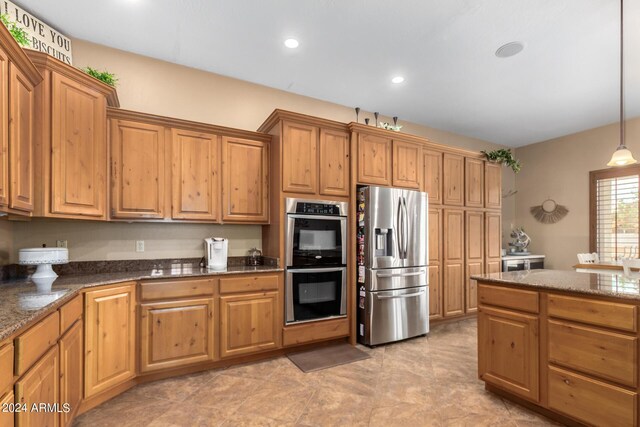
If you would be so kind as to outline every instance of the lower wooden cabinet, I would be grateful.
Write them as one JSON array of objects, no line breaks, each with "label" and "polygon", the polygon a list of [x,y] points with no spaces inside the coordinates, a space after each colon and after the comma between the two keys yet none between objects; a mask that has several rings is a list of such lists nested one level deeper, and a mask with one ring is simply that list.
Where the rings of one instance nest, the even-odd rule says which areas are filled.
[{"label": "lower wooden cabinet", "polygon": [[265,292],[257,294],[241,294],[224,296],[220,297],[220,357],[222,358],[257,352],[281,347],[282,319],[278,292]]},{"label": "lower wooden cabinet", "polygon": [[428,269],[429,287],[429,316],[431,320],[442,318],[443,315],[442,310],[442,284],[440,266],[438,265],[429,265]]},{"label": "lower wooden cabinet", "polygon": [[497,309],[481,306],[478,315],[478,354],[479,374],[482,380],[488,383],[499,387],[534,402],[539,402],[539,321],[538,316],[521,313],[509,310]]},{"label": "lower wooden cabinet", "polygon": [[82,321],[77,321],[59,341],[60,373],[60,405],[68,404],[70,408],[70,412],[60,412],[60,426],[66,426],[70,425],[73,418],[76,414],[83,397],[83,326]]},{"label": "lower wooden cabinet", "polygon": [[140,372],[147,372],[214,360],[214,307],[213,298],[198,299],[142,304],[140,312]]},{"label": "lower wooden cabinet", "polygon": [[[15,417],[13,412],[5,411],[0,410],[0,426],[7,427],[13,427],[14,425]],[[0,408],[5,408],[6,406],[14,403],[15,399],[13,391],[10,391],[0,398]]]},{"label": "lower wooden cabinet", "polygon": [[464,264],[461,262],[445,262],[443,269],[443,279],[444,307],[443,309],[445,317],[456,316],[464,314],[465,303],[464,294]]},{"label": "lower wooden cabinet", "polygon": [[30,410],[33,404],[46,404],[53,405],[59,402],[59,370],[58,349],[57,345],[49,350],[15,385],[16,403],[26,404],[28,410],[24,412],[18,412],[16,415],[16,422],[19,427],[55,427],[59,425],[59,416],[58,412],[45,410],[35,411]]},{"label": "lower wooden cabinet", "polygon": [[91,291],[85,294],[85,374],[84,390],[85,398],[90,397],[109,388],[122,383],[135,376],[135,311],[136,307],[135,291],[136,287],[135,283]]}]

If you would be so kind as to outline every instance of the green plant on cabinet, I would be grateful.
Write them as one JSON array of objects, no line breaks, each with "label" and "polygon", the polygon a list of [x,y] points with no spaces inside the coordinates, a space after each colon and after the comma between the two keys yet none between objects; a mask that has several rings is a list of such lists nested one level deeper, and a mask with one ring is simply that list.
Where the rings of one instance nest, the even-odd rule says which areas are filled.
[{"label": "green plant on cabinet", "polygon": [[5,26],[9,31],[18,44],[23,47],[29,47],[31,44],[28,33],[15,22],[11,21],[7,14],[0,14],[0,19]]},{"label": "green plant on cabinet", "polygon": [[114,74],[107,71],[102,71],[95,69],[91,67],[87,67],[81,70],[85,72],[85,73],[97,79],[110,86],[115,87],[117,83],[118,79]]},{"label": "green plant on cabinet", "polygon": [[487,160],[493,162],[501,164],[509,167],[515,172],[513,173],[518,173],[521,169],[521,165],[520,161],[514,158],[512,153],[510,149],[500,149],[488,152],[483,150],[481,153],[484,154]]}]

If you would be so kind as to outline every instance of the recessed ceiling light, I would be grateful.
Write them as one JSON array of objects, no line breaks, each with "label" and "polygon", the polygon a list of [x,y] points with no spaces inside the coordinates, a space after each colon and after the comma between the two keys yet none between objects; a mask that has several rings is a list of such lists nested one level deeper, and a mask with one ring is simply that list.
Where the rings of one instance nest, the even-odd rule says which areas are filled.
[{"label": "recessed ceiling light", "polygon": [[290,39],[285,40],[284,43],[287,48],[293,49],[298,47],[299,46],[299,42],[295,39],[290,38]]},{"label": "recessed ceiling light", "polygon": [[405,78],[401,76],[396,76],[391,79],[392,83],[397,84],[404,82]]},{"label": "recessed ceiling light", "polygon": [[517,41],[513,41],[515,42],[510,42],[503,45],[498,48],[495,53],[496,57],[505,58],[513,56],[521,52],[524,48],[524,43]]}]

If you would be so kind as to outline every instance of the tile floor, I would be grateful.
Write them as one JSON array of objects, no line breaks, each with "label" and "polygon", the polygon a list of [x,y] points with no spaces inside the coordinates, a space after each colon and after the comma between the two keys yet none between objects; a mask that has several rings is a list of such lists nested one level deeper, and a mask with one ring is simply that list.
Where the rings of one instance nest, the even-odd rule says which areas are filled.
[{"label": "tile floor", "polygon": [[451,426],[531,426],[558,425],[543,417],[485,391],[482,382],[476,378],[476,320],[472,319],[434,327],[427,338],[419,338],[373,349],[361,347],[373,357],[363,361],[306,374],[302,372],[285,357],[213,371],[164,380],[139,386],[79,417],[75,426],[146,426],[153,427],[180,426]]}]

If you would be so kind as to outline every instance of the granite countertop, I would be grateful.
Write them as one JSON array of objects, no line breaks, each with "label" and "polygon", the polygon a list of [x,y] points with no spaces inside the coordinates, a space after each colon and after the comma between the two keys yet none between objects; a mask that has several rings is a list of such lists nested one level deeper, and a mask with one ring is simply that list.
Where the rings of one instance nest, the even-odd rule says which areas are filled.
[{"label": "granite countertop", "polygon": [[191,264],[176,264],[170,268],[136,271],[60,276],[53,283],[51,292],[39,293],[34,283],[28,279],[22,279],[0,282],[0,342],[17,332],[29,326],[35,321],[61,306],[78,294],[82,289],[96,286],[148,279],[172,279],[179,278],[267,272],[282,272],[282,268],[267,265],[257,266],[233,266],[221,271],[209,270],[205,268],[195,267]]},{"label": "granite countertop", "polygon": [[537,269],[539,270],[517,271],[475,275],[471,275],[472,279],[501,284],[512,284],[532,288],[538,288],[571,292],[635,300],[640,301],[640,274],[633,277],[626,277],[620,272],[613,271],[603,272],[582,272],[558,270],[551,270]]}]

